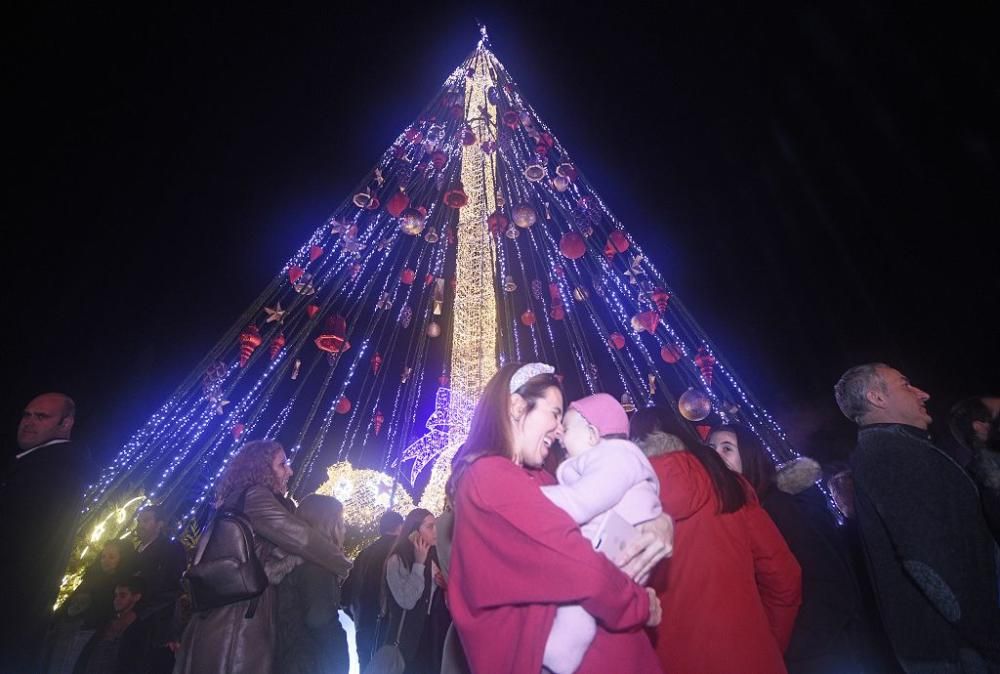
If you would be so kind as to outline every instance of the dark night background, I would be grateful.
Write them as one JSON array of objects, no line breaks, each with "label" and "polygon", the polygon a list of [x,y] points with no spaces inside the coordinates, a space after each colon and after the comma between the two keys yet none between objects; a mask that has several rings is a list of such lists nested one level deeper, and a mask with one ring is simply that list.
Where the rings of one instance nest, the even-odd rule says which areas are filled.
[{"label": "dark night background", "polygon": [[833,405],[831,387],[846,366],[875,359],[892,363],[933,396],[930,409],[939,417],[960,394],[1000,390],[997,319],[1000,285],[994,238],[1000,214],[1000,73],[995,10],[986,2],[897,11],[882,3],[850,0],[813,9],[802,3],[665,3],[656,19],[643,8],[588,9],[572,2],[531,9],[362,3],[252,8],[247,5],[25,5],[8,18],[5,144],[9,194],[4,203],[4,417],[11,448],[19,412],[30,397],[46,390],[64,390],[78,401],[77,434],[106,460],[167,396],[265,286],[289,255],[351,190],[477,42],[476,17],[488,24],[494,51],[612,209],[650,255],[718,347],[805,453],[834,457],[852,432]]}]

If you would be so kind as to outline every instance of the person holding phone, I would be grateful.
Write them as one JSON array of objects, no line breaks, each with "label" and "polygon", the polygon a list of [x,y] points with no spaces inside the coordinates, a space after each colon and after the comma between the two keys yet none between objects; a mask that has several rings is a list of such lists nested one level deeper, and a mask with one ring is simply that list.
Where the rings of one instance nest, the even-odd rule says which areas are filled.
[{"label": "person holding phone", "polygon": [[439,584],[434,579],[439,574],[435,547],[437,538],[435,516],[426,509],[416,507],[405,518],[400,534],[386,561],[387,615],[382,644],[398,637],[398,644],[406,665],[407,674],[439,673],[445,635],[450,621]]}]

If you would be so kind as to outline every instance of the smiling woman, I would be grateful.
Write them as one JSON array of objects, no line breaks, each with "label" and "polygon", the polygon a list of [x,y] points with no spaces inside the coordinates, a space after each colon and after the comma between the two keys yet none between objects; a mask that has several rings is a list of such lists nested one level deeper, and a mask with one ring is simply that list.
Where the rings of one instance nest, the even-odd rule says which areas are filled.
[{"label": "smiling woman", "polygon": [[559,604],[578,603],[599,621],[598,633],[577,672],[617,671],[656,672],[660,669],[643,628],[658,611],[655,599],[591,547],[571,518],[543,495],[541,486],[554,483],[554,478],[541,468],[553,441],[562,436],[563,393],[551,367],[540,363],[510,363],[501,368],[486,387],[475,412],[466,443],[454,460],[452,482],[455,486],[455,517],[449,599],[453,619],[473,671],[541,671],[544,647]]}]

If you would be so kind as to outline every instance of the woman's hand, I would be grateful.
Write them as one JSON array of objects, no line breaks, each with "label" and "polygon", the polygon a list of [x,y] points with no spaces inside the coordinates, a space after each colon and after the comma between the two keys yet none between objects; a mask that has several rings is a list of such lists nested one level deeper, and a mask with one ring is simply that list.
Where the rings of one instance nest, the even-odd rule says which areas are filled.
[{"label": "woman's hand", "polygon": [[669,516],[664,513],[656,519],[637,525],[640,535],[627,547],[619,564],[622,571],[631,577],[639,584],[645,584],[648,580],[653,567],[661,560],[672,553],[673,531],[673,523]]},{"label": "woman's hand", "polygon": [[647,587],[646,590],[649,597],[649,617],[646,623],[646,627],[655,627],[662,621],[662,608],[658,597],[652,588]]},{"label": "woman's hand", "polygon": [[415,563],[425,564],[426,562],[430,546],[417,532],[413,539],[415,556]]}]

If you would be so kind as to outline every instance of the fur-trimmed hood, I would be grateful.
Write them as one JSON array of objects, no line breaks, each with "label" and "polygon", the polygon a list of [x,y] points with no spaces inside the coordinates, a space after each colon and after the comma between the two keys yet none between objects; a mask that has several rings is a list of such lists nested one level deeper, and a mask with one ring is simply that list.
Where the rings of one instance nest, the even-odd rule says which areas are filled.
[{"label": "fur-trimmed hood", "polygon": [[775,483],[779,490],[788,494],[795,495],[809,488],[822,477],[822,469],[819,463],[813,459],[806,457],[798,457],[776,467]]},{"label": "fur-trimmed hood", "polygon": [[650,458],[657,456],[686,450],[686,446],[682,439],[675,435],[660,431],[655,431],[649,435],[642,441],[636,443],[646,456]]}]

